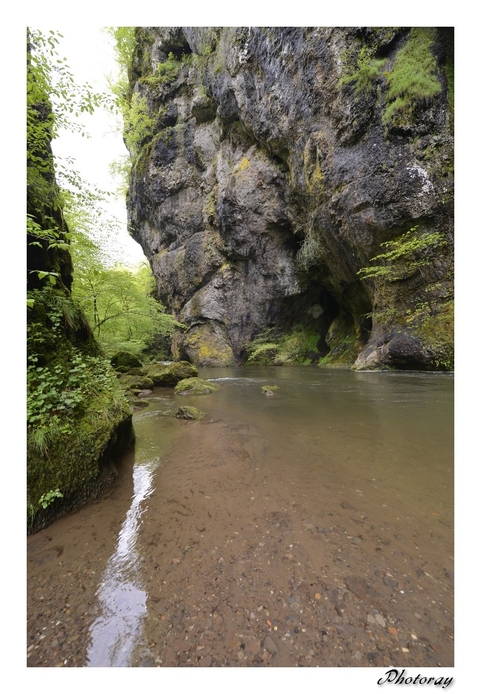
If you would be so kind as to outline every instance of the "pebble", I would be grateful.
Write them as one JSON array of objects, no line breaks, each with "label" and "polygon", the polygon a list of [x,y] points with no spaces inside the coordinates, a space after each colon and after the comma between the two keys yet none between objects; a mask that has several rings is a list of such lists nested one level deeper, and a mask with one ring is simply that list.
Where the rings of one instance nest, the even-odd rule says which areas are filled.
[{"label": "pebble", "polygon": [[277,647],[273,640],[270,636],[266,636],[264,643],[264,646],[268,652],[272,655],[276,654],[277,652]]},{"label": "pebble", "polygon": [[351,543],[355,545],[359,545],[362,544],[362,539],[358,537],[354,537],[353,539],[352,537]]},{"label": "pebble", "polygon": [[384,576],[383,581],[384,584],[392,588],[396,588],[398,585],[398,583],[392,578],[388,576]]},{"label": "pebble", "polygon": [[414,617],[419,620],[421,620],[422,619],[422,615],[417,612],[414,612]]},{"label": "pebble", "polygon": [[380,614],[376,614],[375,619],[378,624],[382,627],[386,627],[386,623],[384,619]]}]

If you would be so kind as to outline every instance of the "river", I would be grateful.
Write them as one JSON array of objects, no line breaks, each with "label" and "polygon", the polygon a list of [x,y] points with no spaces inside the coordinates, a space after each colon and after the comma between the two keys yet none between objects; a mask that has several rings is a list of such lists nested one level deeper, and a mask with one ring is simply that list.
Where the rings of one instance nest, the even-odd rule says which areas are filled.
[{"label": "river", "polygon": [[[312,367],[244,367],[200,370],[200,376],[217,382],[220,390],[208,396],[177,396],[172,389],[155,389],[148,407],[135,413],[136,449],[121,462],[118,479],[107,495],[28,538],[28,665],[35,667],[279,666],[364,667],[452,667],[454,662],[454,621],[453,375],[406,372],[360,372]],[[167,416],[183,404],[194,405],[206,413],[202,421],[189,421]],[[267,397],[260,388],[264,385],[278,386]]]}]

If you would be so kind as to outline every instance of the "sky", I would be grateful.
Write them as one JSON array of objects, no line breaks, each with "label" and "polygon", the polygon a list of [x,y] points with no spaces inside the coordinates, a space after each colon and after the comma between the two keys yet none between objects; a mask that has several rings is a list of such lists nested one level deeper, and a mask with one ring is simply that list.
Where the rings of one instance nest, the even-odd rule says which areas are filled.
[{"label": "sky", "polygon": [[[128,154],[122,139],[120,117],[103,109],[96,109],[93,115],[83,114],[82,122],[90,136],[89,140],[78,133],[64,131],[51,143],[55,154],[62,158],[73,157],[75,161],[74,167],[86,181],[96,185],[101,189],[114,192],[119,182],[111,176],[109,169],[111,163]],[[97,92],[109,91],[107,78],[116,76],[117,68],[112,39],[101,27],[83,27],[81,32],[72,27],[59,30],[63,37],[60,41],[57,50],[60,57],[65,57],[77,84],[89,83]],[[130,237],[127,230],[127,217],[124,199],[116,199],[106,208],[111,215],[120,221],[119,234],[111,241],[109,250],[114,251],[116,258],[126,265],[135,265],[146,259],[139,244]]]}]

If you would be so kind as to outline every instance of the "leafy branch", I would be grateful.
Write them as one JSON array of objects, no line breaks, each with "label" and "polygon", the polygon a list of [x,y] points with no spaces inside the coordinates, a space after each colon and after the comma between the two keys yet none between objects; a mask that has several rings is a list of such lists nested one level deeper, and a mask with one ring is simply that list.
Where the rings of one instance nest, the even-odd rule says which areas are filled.
[{"label": "leafy branch", "polygon": [[381,278],[387,281],[392,282],[407,278],[428,264],[437,249],[446,244],[444,237],[438,232],[424,232],[417,234],[418,226],[416,225],[395,240],[385,242],[380,245],[388,250],[374,257],[369,261],[376,264],[360,269],[357,273],[361,280]]}]

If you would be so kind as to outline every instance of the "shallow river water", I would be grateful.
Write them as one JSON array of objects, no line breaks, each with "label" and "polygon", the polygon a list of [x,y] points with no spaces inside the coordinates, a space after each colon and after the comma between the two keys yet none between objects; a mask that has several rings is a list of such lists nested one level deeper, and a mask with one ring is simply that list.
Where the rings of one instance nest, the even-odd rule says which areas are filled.
[{"label": "shallow river water", "polygon": [[[122,461],[116,483],[107,495],[28,538],[28,666],[50,666],[191,666],[452,667],[454,658],[453,625],[453,375],[405,372],[363,373],[313,367],[244,367],[203,370],[198,374],[219,384],[217,393],[194,397],[176,396],[172,389],[155,389],[148,408],[135,412],[136,450]],[[168,415],[187,403],[207,413],[202,421],[185,421]],[[279,387],[266,397],[260,388],[267,384]]]}]

